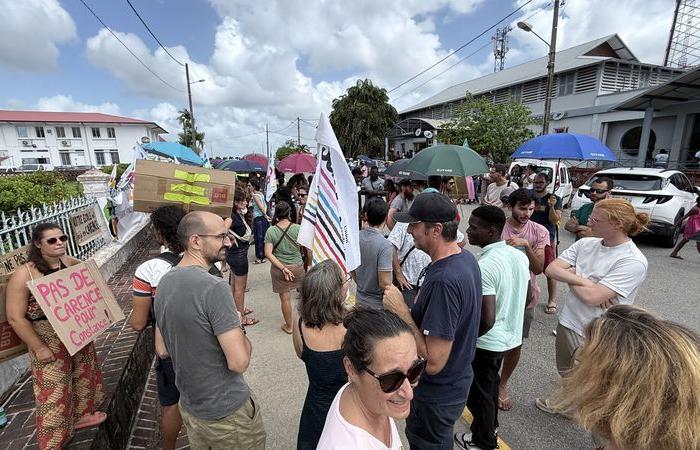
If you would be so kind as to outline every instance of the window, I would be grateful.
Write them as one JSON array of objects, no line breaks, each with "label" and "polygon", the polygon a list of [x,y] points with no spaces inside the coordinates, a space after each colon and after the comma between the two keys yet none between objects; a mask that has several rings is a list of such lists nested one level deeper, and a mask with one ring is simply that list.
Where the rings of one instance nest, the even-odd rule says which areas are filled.
[{"label": "window", "polygon": [[72,165],[71,164],[70,152],[60,152],[59,155],[60,155],[61,165],[66,166]]},{"label": "window", "polygon": [[18,138],[28,138],[28,131],[27,127],[16,127]]},{"label": "window", "polygon": [[110,127],[105,130],[107,130],[107,134],[108,138],[115,138],[115,129],[111,127]]},{"label": "window", "polygon": [[575,72],[561,75],[558,80],[559,89],[558,94],[559,96],[570,95],[573,93],[574,84]]},{"label": "window", "polygon": [[81,138],[81,129],[78,127],[72,127],[72,132],[73,138]]},{"label": "window", "polygon": [[99,165],[104,165],[106,164],[105,159],[105,153],[102,151],[97,151],[96,149],[95,153],[96,163]]},{"label": "window", "polygon": [[[612,179],[616,190],[650,191],[659,190],[662,186],[662,178],[650,175],[630,174],[618,174],[606,174],[606,176]],[[589,181],[585,182],[588,187],[595,181],[596,177],[592,177]]]},{"label": "window", "polygon": [[[637,155],[641,139],[642,127],[638,126],[630,129],[626,132],[621,139],[620,146],[626,153],[633,156]],[[656,137],[655,132],[651,129],[648,144],[648,149],[651,150],[655,149]]]},{"label": "window", "polygon": [[117,150],[110,150],[111,163],[114,164],[118,164],[120,163],[119,158],[119,154]]},{"label": "window", "polygon": [[65,132],[65,128],[63,127],[57,127],[55,128],[56,132],[56,137],[59,138],[64,138],[66,137]]},{"label": "window", "polygon": [[101,137],[100,132],[100,128],[94,127],[92,128],[91,129],[92,133],[92,137],[95,138],[99,138]]},{"label": "window", "polygon": [[35,130],[37,138],[44,138],[45,136],[44,128],[42,127],[35,127]]}]

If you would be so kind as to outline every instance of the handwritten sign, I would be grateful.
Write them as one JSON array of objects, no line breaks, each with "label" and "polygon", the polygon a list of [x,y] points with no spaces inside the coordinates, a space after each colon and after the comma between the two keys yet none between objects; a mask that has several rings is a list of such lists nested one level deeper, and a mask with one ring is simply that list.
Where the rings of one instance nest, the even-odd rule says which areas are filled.
[{"label": "handwritten sign", "polygon": [[103,232],[100,226],[94,207],[87,207],[69,215],[69,218],[74,237],[80,246],[82,246],[102,236]]},{"label": "handwritten sign", "polygon": [[15,332],[7,321],[5,305],[6,303],[6,293],[7,283],[9,279],[9,275],[0,275],[0,362],[16,357],[27,352],[27,347]]},{"label": "handwritten sign", "polygon": [[125,318],[111,291],[106,284],[93,260],[72,266],[36,280],[26,282],[29,288],[70,355],[74,354],[94,340],[113,324]]},{"label": "handwritten sign", "polygon": [[[30,245],[26,245],[9,253],[0,256],[0,275],[8,275],[12,273],[18,267],[23,264],[27,261],[27,252]],[[4,304],[3,309],[4,311]]]}]

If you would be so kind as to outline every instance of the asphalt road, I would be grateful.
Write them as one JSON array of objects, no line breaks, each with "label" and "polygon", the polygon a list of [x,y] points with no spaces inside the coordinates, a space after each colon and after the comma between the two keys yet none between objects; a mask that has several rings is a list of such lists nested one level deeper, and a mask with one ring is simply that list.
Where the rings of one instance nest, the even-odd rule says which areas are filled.
[{"label": "asphalt road", "polygon": [[[302,409],[307,386],[307,380],[304,365],[295,355],[290,337],[280,330],[282,319],[277,295],[271,292],[268,263],[261,265],[251,265],[248,285],[251,289],[246,298],[246,305],[253,308],[260,323],[248,328],[248,335],[253,343],[253,359],[246,378],[262,404],[265,426],[268,434],[267,449],[295,449],[299,415]],[[521,361],[510,382],[510,393],[514,403],[513,410],[499,413],[499,435],[511,449],[590,449],[594,447],[588,434],[569,421],[543,413],[534,406],[534,398],[547,395],[558,376],[555,367],[553,330],[556,326],[556,316],[545,315],[541,304],[537,309],[529,340],[525,340]],[[649,261],[649,269],[636,303],[650,309],[667,318],[700,331],[700,279],[700,255],[691,242],[680,253],[686,260],[669,259],[670,249],[661,248],[650,238],[638,240],[638,245]],[[562,248],[568,247],[573,241],[572,235],[563,231],[560,239]],[[462,205],[463,229],[472,207]],[[560,285],[558,289],[560,309],[567,289]],[[546,298],[546,283],[543,276],[539,279],[543,293],[541,300]],[[467,431],[466,424],[459,420],[454,431]],[[468,248],[477,255],[479,249]]]}]

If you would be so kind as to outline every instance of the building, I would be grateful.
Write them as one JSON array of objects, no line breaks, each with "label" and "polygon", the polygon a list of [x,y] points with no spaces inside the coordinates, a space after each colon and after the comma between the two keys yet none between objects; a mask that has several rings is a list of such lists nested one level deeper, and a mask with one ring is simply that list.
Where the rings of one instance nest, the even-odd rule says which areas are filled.
[{"label": "building", "polygon": [[[656,115],[650,128],[647,154],[638,158],[645,106],[638,102],[631,107],[616,108],[629,100],[644,97],[645,93],[657,87],[671,83],[684,74],[683,70],[640,62],[620,38],[615,34],[557,52],[552,97],[550,132],[573,132],[592,135],[604,142],[615,152],[620,160],[636,164],[639,159],[647,160],[660,149],[670,150],[672,162],[690,161],[697,150],[692,148],[689,139],[674,138],[674,129],[678,128],[675,116],[669,113]],[[439,140],[439,127],[452,117],[456,107],[462,102],[468,93],[475,96],[488,96],[494,103],[515,102],[527,105],[535,117],[543,117],[548,59],[544,57],[453,86],[399,113],[399,121],[389,134],[390,146],[397,153],[409,153]],[[533,131],[540,132],[541,128],[533,126]]]},{"label": "building", "polygon": [[167,132],[156,123],[142,120],[98,113],[25,111],[0,110],[0,168],[19,167],[24,166],[30,169],[42,168],[48,170],[58,167],[99,166],[131,161],[133,146],[138,142],[144,142],[146,137],[151,141],[158,141],[158,135]]}]

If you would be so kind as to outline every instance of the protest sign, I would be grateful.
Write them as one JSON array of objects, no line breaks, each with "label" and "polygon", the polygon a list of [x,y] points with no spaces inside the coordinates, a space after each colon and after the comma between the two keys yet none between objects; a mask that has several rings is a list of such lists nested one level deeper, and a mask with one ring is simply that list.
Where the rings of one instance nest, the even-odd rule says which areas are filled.
[{"label": "protest sign", "polygon": [[38,279],[27,282],[29,288],[70,355],[74,355],[81,349],[94,340],[103,332],[113,324],[125,318],[122,311],[101,275],[97,266],[93,259],[83,263],[75,265]]},{"label": "protest sign", "polygon": [[27,347],[16,334],[8,322],[6,316],[6,289],[10,274],[16,270],[19,266],[27,261],[26,255],[27,255],[28,246],[24,246],[9,253],[0,256],[0,362],[16,357],[27,352]]},{"label": "protest sign", "polygon": [[0,275],[8,275],[12,273],[16,268],[23,264],[27,261],[27,253],[29,246],[27,245],[8,253],[0,256]]},{"label": "protest sign", "polygon": [[82,246],[102,236],[104,232],[100,225],[100,222],[93,207],[87,207],[70,214],[69,219],[73,235],[79,246]]}]

